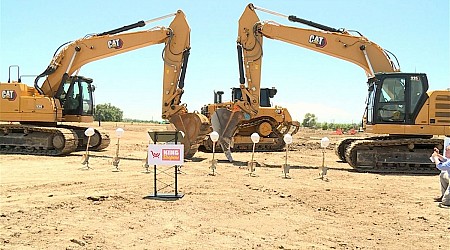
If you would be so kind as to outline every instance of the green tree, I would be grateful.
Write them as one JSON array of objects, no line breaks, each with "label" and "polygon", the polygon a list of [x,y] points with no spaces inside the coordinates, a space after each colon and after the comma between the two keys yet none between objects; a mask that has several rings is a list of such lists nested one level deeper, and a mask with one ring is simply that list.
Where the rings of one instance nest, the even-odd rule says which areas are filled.
[{"label": "green tree", "polygon": [[100,104],[96,105],[95,113],[94,116],[94,120],[99,121],[108,121],[119,122],[123,120],[123,111],[117,107],[114,106],[109,103],[107,104]]},{"label": "green tree", "polygon": [[302,126],[312,128],[316,127],[317,123],[317,117],[314,115],[316,114],[306,113],[304,119],[302,123]]}]

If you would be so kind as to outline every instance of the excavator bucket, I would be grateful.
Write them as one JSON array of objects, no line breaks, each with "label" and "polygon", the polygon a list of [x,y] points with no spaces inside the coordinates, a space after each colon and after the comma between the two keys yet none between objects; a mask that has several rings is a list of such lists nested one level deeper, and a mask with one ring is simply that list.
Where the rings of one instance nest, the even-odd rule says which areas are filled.
[{"label": "excavator bucket", "polygon": [[169,121],[171,123],[175,126],[177,130],[182,131],[184,135],[182,142],[184,145],[184,159],[191,159],[197,151],[199,146],[211,131],[210,123],[207,117],[201,114],[197,113],[187,113],[180,115],[173,115]]},{"label": "excavator bucket", "polygon": [[234,111],[234,112],[224,108],[220,108],[215,111],[211,118],[211,121],[214,132],[215,130],[219,135],[219,143],[228,160],[233,163],[233,159],[231,155],[231,150],[230,150],[232,138],[238,126],[239,122],[243,120],[244,115],[242,111]]}]

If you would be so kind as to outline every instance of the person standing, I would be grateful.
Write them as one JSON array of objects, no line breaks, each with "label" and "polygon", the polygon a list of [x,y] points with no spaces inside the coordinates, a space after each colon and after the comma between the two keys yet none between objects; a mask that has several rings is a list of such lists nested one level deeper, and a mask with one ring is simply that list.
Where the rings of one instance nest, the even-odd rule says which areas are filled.
[{"label": "person standing", "polygon": [[439,170],[441,170],[440,178],[441,190],[441,195],[440,199],[438,198],[434,200],[439,201],[440,201],[440,206],[450,208],[450,184],[449,186],[450,180],[450,143],[445,149],[444,156],[443,156],[439,154],[439,150],[435,148],[435,149],[431,157]]}]

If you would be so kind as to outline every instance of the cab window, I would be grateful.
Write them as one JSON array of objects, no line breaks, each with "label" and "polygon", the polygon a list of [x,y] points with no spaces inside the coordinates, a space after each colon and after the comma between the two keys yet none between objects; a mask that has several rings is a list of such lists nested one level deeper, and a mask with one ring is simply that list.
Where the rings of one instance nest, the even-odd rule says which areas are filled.
[{"label": "cab window", "polygon": [[380,122],[393,122],[397,123],[405,121],[406,108],[405,97],[405,93],[406,79],[402,77],[397,78],[386,78],[383,82],[380,91],[378,103],[378,116]]}]

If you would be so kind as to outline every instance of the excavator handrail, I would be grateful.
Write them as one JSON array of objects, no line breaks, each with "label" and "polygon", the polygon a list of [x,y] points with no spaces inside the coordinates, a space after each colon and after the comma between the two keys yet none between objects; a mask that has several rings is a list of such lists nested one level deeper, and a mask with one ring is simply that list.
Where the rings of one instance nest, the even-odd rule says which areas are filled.
[{"label": "excavator handrail", "polygon": [[8,69],[8,83],[11,83],[11,68],[17,68],[17,81],[20,83],[21,82],[20,77],[20,69],[19,65],[10,65]]}]

